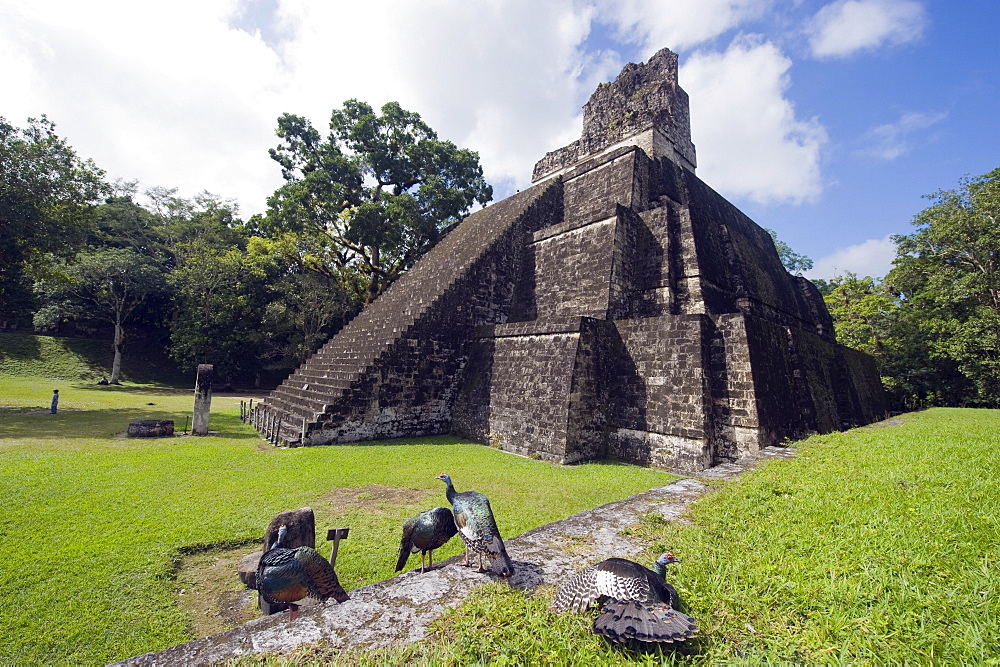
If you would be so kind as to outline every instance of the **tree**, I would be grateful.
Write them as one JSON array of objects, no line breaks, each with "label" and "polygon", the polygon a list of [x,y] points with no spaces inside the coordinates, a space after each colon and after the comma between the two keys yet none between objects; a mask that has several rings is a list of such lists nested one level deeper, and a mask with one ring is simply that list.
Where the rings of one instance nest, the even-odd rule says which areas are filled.
[{"label": "tree", "polygon": [[339,268],[335,276],[307,269],[309,262],[314,261],[315,249],[302,244],[303,236],[289,233],[277,239],[253,237],[248,242],[247,253],[254,256],[271,256],[278,267],[278,278],[271,283],[271,299],[266,308],[263,324],[272,347],[287,364],[299,365],[353,316],[359,311],[361,302],[358,275],[348,267]]},{"label": "tree", "polygon": [[869,353],[884,362],[888,354],[887,345],[891,335],[891,326],[899,304],[883,283],[868,276],[860,278],[854,273],[849,272],[829,280],[830,292],[823,298],[834,321],[837,341],[845,345]]},{"label": "tree", "polygon": [[269,153],[281,166],[285,183],[269,199],[267,216],[259,224],[271,236],[289,231],[309,234],[323,240],[323,252],[311,269],[333,275],[336,268],[355,267],[366,279],[368,304],[438,241],[441,231],[467,214],[476,201],[483,205],[492,198],[492,188],[484,181],[477,153],[438,139],[436,133],[414,112],[406,111],[393,101],[383,106],[378,116],[368,104],[351,99],[332,113],[326,139],[304,117],[286,114],[279,118],[277,133],[284,143]]},{"label": "tree", "polygon": [[801,276],[803,272],[813,268],[813,262],[809,257],[794,252],[788,244],[778,239],[776,232],[772,229],[764,228],[772,238],[780,260],[785,269],[791,274]]},{"label": "tree", "polygon": [[925,341],[930,358],[956,369],[969,381],[968,394],[953,394],[945,398],[948,404],[975,403],[985,405],[1000,405],[1000,223],[1000,172],[999,168],[981,176],[960,179],[960,188],[928,195],[933,204],[919,213],[912,222],[918,229],[912,235],[892,237],[897,245],[897,258],[886,280],[901,297],[902,307],[915,334]]},{"label": "tree", "polygon": [[55,125],[43,115],[40,119],[29,118],[27,127],[19,130],[0,117],[0,310],[13,311],[16,301],[26,296],[26,276],[40,276],[50,261],[50,255],[70,256],[81,246],[93,221],[93,205],[107,190],[103,172],[90,160],[81,160],[62,138],[55,135]]},{"label": "tree", "polygon": [[151,296],[164,290],[165,282],[163,274],[151,259],[129,248],[105,248],[81,252],[74,263],[67,266],[62,276],[38,283],[35,287],[47,296],[48,304],[36,312],[34,319],[36,326],[44,326],[71,319],[93,319],[104,320],[113,326],[113,362],[110,383],[120,383],[122,346],[125,339],[125,326],[140,306]]},{"label": "tree", "polygon": [[213,363],[219,375],[231,381],[239,374],[259,370],[268,348],[267,334],[262,325],[265,309],[271,298],[269,285],[275,273],[273,258],[260,255],[250,255],[238,248],[219,249],[209,246],[201,240],[188,245],[180,257],[180,264],[169,274],[169,280],[175,291],[176,314],[171,331],[171,356],[187,370],[191,370],[201,363]]}]

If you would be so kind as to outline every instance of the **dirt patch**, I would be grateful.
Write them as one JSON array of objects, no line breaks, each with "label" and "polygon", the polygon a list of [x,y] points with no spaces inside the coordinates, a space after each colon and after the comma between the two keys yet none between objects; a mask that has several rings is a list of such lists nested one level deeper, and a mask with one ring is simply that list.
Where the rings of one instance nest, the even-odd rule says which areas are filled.
[{"label": "dirt patch", "polygon": [[[255,591],[247,589],[238,577],[238,567],[241,559],[255,549],[251,546],[244,545],[235,547],[220,547],[185,555],[181,560],[176,573],[177,604],[188,618],[195,638],[206,637],[236,627],[261,616]],[[333,489],[320,498],[316,506],[330,507],[330,514],[339,514],[352,509],[363,509],[369,513],[381,513],[398,510],[399,505],[415,504],[440,493],[438,489],[412,489],[373,484],[362,487]]]},{"label": "dirt patch", "polygon": [[413,489],[375,484],[369,484],[362,487],[346,488],[335,488],[320,498],[320,502],[330,507],[333,514],[341,514],[349,509],[362,508],[369,512],[382,513],[390,511],[398,511],[399,506],[406,506],[419,503],[433,496],[440,496],[440,489]]},{"label": "dirt patch", "polygon": [[257,605],[256,592],[246,588],[237,575],[239,561],[248,553],[248,546],[213,549],[185,556],[181,562],[176,574],[177,604],[189,619],[194,637],[204,637],[237,627],[261,615]]},{"label": "dirt patch", "polygon": [[870,428],[870,429],[891,427],[904,425],[902,424],[906,423],[901,419],[895,418],[889,418],[878,422],[866,425],[864,428]]}]

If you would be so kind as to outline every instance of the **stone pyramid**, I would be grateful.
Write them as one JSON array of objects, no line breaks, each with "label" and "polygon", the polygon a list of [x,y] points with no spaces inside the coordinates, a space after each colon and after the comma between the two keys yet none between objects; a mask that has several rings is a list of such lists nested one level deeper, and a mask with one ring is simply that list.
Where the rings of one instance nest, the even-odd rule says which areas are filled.
[{"label": "stone pyramid", "polygon": [[885,398],[872,358],[836,343],[826,305],[810,281],[785,272],[769,234],[695,176],[695,150],[690,138],[687,94],[677,85],[677,55],[664,48],[644,64],[626,66],[614,82],[600,86],[585,106],[582,138],[546,156],[535,165],[532,188],[472,214],[254,409],[253,424],[275,443],[292,446],[330,444],[407,436],[451,433],[515,453],[563,463],[609,458],[686,470],[703,469],[784,440],[869,423],[886,416]]}]

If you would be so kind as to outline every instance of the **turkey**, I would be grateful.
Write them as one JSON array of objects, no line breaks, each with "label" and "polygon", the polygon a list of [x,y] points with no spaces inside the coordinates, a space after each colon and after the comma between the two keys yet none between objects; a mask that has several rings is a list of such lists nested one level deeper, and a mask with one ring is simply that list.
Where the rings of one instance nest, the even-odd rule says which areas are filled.
[{"label": "turkey", "polygon": [[277,540],[261,557],[258,565],[256,578],[258,591],[268,604],[289,604],[291,621],[297,617],[298,606],[294,603],[307,597],[323,600],[332,597],[339,603],[350,599],[340,584],[334,569],[326,559],[312,548],[305,546],[290,549],[283,546],[287,528],[284,524],[279,527]]},{"label": "turkey", "polygon": [[[470,551],[478,554],[480,572],[491,570],[505,577],[511,576],[514,571],[513,565],[507,553],[495,521],[488,499],[482,494],[474,491],[456,492],[449,474],[442,474],[436,477],[447,484],[446,496],[453,508],[454,519],[458,532],[466,547],[465,566],[471,566]],[[490,561],[490,568],[483,568],[482,562],[484,554]]]},{"label": "turkey", "polygon": [[[404,522],[398,560],[396,567],[397,573],[403,569],[411,553],[421,552],[421,573],[428,569],[433,569],[433,550],[442,546],[450,540],[458,531],[451,510],[445,507],[436,507],[408,519]],[[425,553],[431,562],[425,568]]]},{"label": "turkey", "polygon": [[573,610],[581,613],[597,600],[601,605],[601,612],[594,622],[593,631],[613,641],[624,643],[630,640],[665,643],[680,642],[695,636],[697,629],[694,619],[678,611],[679,599],[676,590],[664,580],[667,564],[681,562],[670,553],[663,553],[655,562],[652,570],[632,561],[619,558],[609,558],[588,568],[575,576],[563,586],[552,605],[555,611]]}]

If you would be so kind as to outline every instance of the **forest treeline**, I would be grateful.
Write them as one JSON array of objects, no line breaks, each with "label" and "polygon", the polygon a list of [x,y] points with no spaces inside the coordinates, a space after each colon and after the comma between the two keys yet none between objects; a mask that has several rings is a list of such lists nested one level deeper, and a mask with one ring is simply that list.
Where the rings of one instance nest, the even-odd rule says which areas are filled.
[{"label": "forest treeline", "polygon": [[[277,120],[279,145],[270,151],[286,182],[267,198],[267,211],[243,221],[234,202],[207,192],[188,200],[163,187],[140,188],[135,182],[108,183],[98,165],[78,157],[47,118],[30,119],[23,129],[0,120],[0,328],[109,337],[116,354],[111,381],[118,381],[122,346],[130,340],[161,347],[184,371],[211,362],[231,382],[244,383],[297,366],[434,245],[445,229],[493,197],[475,153],[440,139],[417,115],[389,102],[379,110],[352,99],[333,112],[325,136],[299,115],[286,114]],[[906,410],[930,406],[1000,406],[1000,168],[980,176],[961,178],[958,188],[930,194],[931,205],[913,218],[914,233],[893,237],[898,249],[893,269],[883,278],[847,274],[816,283],[830,308],[839,342],[874,355],[894,408]],[[773,234],[783,264],[794,274],[811,268],[811,259],[796,253]]]},{"label": "forest treeline", "polygon": [[266,372],[294,368],[390,284],[435,243],[444,229],[493,196],[475,153],[440,139],[417,115],[391,102],[378,110],[352,99],[334,111],[325,137],[304,118],[285,113],[278,121],[279,145],[269,153],[280,165],[285,181],[267,200],[267,212],[242,220],[235,202],[206,192],[188,200],[161,186],[141,190],[135,182],[107,183],[104,171],[91,161],[79,158],[46,117],[31,120],[21,129],[0,118],[0,329],[109,337],[114,351],[110,382],[119,382],[123,347],[130,340],[163,348],[182,370],[190,370],[200,363],[212,363],[227,381],[246,383]]}]

